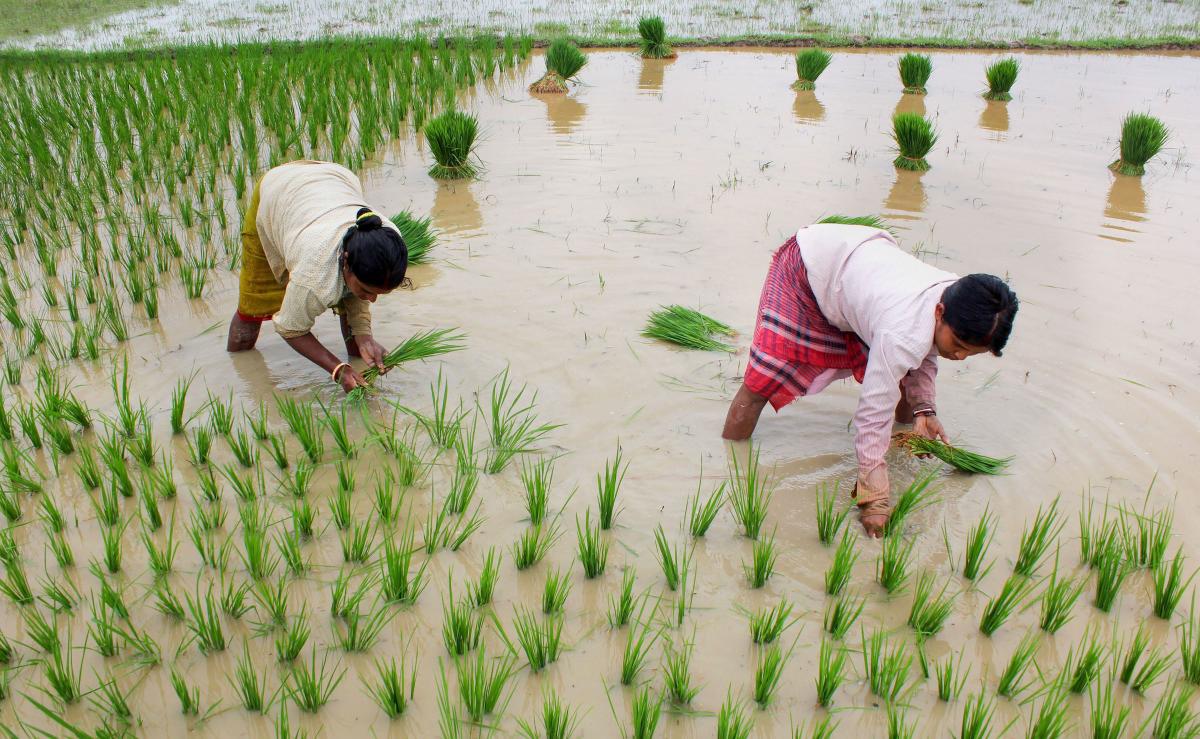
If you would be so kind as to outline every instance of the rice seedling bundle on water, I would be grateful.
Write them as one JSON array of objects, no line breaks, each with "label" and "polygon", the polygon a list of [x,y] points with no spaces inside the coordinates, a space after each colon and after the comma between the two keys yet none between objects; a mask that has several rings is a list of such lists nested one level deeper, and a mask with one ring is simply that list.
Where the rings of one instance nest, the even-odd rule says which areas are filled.
[{"label": "rice seedling bundle on water", "polygon": [[926,94],[927,90],[925,86],[932,73],[932,62],[930,56],[912,53],[907,53],[900,58],[898,65],[899,74],[906,94]]},{"label": "rice seedling bundle on water", "polygon": [[551,43],[545,54],[546,74],[530,87],[530,91],[536,93],[567,93],[567,81],[575,79],[578,73],[587,63],[587,58],[574,43],[565,39],[558,39]]},{"label": "rice seedling bundle on water", "polygon": [[661,307],[650,316],[642,334],[647,337],[660,339],[689,348],[713,351],[734,352],[733,347],[714,338],[714,335],[725,336],[733,336],[734,332],[731,327],[696,310],[677,305]]},{"label": "rice seedling bundle on water", "polygon": [[959,470],[975,474],[995,475],[1001,473],[1012,460],[1012,457],[996,458],[949,445],[939,440],[926,438],[913,433],[901,433],[894,436],[897,441],[905,446],[913,455],[932,455]]},{"label": "rice seedling bundle on water", "polygon": [[640,50],[642,58],[651,58],[655,59],[672,58],[676,56],[675,52],[666,41],[665,24],[661,17],[655,16],[640,18],[638,22],[638,30],[640,38]]},{"label": "rice seedling bundle on water", "polygon": [[911,171],[926,171],[931,168],[925,157],[937,142],[938,137],[932,123],[922,115],[908,112],[895,113],[893,120],[893,138],[899,152],[893,163],[896,168]]},{"label": "rice seedling bundle on water", "polygon": [[477,171],[470,160],[474,150],[478,127],[478,122],[475,116],[459,111],[450,110],[439,115],[426,123],[424,133],[435,161],[428,174],[435,179],[468,179],[476,176]]},{"label": "rice seedling bundle on water", "polygon": [[1145,173],[1144,165],[1160,151],[1169,138],[1169,129],[1159,120],[1147,114],[1130,113],[1123,121],[1119,150],[1119,159],[1110,164],[1110,169],[1122,175],[1140,176]]},{"label": "rice seedling bundle on water", "polygon": [[1010,57],[994,62],[986,68],[985,74],[989,89],[983,95],[986,99],[996,101],[1008,101],[1012,99],[1011,90],[1018,76],[1020,63],[1017,59]]},{"label": "rice seedling bundle on water", "polygon": [[797,52],[795,59],[797,81],[793,83],[792,89],[796,91],[810,91],[815,89],[816,81],[829,65],[832,59],[832,55],[823,49],[813,48]]},{"label": "rice seedling bundle on water", "polygon": [[[384,357],[383,363],[389,370],[405,362],[427,358],[463,349],[465,336],[456,329],[433,329],[414,335],[396,347]],[[362,378],[371,384],[378,376],[380,371],[375,367],[370,367],[362,372]],[[367,388],[359,387],[352,391],[348,397],[352,400],[358,400],[365,396]]]},{"label": "rice seedling bundle on water", "polygon": [[401,211],[389,219],[399,230],[407,247],[409,264],[422,264],[428,260],[428,253],[437,243],[436,231],[431,227],[431,218],[418,218],[408,211]]}]

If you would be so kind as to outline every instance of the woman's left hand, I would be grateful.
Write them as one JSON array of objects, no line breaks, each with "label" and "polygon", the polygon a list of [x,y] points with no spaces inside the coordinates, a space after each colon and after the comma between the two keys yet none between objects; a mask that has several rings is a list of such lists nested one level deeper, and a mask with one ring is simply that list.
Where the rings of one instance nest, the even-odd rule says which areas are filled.
[{"label": "woman's left hand", "polygon": [[386,352],[382,345],[381,345],[370,336],[366,335],[355,336],[359,352],[361,357],[369,366],[373,366],[377,368],[381,374],[385,374],[387,371],[383,361]]},{"label": "woman's left hand", "polygon": [[947,437],[943,426],[936,415],[922,415],[916,417],[914,421],[913,433],[928,439],[939,440],[945,443],[949,444],[949,440]]}]

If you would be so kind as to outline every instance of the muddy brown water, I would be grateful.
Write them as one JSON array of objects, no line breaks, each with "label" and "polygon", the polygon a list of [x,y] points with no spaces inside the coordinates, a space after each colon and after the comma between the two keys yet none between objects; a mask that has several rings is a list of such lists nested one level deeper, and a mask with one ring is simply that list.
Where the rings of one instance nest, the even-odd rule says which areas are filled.
[{"label": "muddy brown water", "polygon": [[[566,532],[544,563],[517,573],[507,549],[527,524],[516,465],[480,482],[485,526],[459,551],[431,557],[431,583],[415,608],[399,610],[371,654],[344,654],[333,645],[327,603],[342,555],[332,526],[306,549],[316,569],[291,587],[293,610],[309,604],[314,643],[348,671],[329,704],[315,717],[292,712],[294,724],[328,735],[434,736],[437,732],[435,677],[447,658],[439,635],[447,578],[473,578],[489,545],[506,550],[493,609],[508,628],[515,603],[536,607],[548,567],[573,567],[562,658],[538,676],[520,671],[499,734],[516,734],[516,717],[534,717],[545,685],[581,711],[581,736],[618,736],[612,710],[626,724],[632,692],[617,683],[626,631],[610,631],[603,615],[625,565],[637,567],[638,589],[665,590],[652,550],[656,523],[679,539],[686,501],[699,486],[707,493],[724,478],[729,450],[718,437],[726,406],[743,370],[759,289],[772,251],[798,227],[829,213],[879,213],[897,225],[902,245],[947,270],[992,272],[1009,278],[1023,303],[1006,356],[941,364],[939,410],[952,437],[989,453],[1016,456],[1009,475],[991,478],[947,474],[940,479],[941,502],[913,518],[918,562],[963,591],[945,630],[926,647],[934,660],[961,653],[971,668],[966,691],[990,690],[1019,639],[1038,623],[1036,602],[989,639],[976,628],[984,605],[1010,571],[1023,525],[1057,494],[1068,522],[1060,538],[1062,567],[1081,574],[1075,515],[1085,494],[1176,511],[1173,542],[1196,563],[1197,546],[1186,536],[1200,525],[1200,356],[1193,300],[1200,264],[1196,249],[1198,187],[1188,154],[1200,124],[1200,56],[1024,54],[1014,101],[1001,105],[980,99],[986,54],[938,53],[927,97],[901,96],[892,53],[839,52],[814,93],[793,93],[791,59],[778,51],[688,51],[669,62],[642,61],[626,52],[593,52],[578,87],[565,97],[531,97],[524,88],[542,72],[537,58],[512,79],[477,89],[464,103],[481,117],[480,180],[439,184],[427,178],[428,154],[420,139],[399,142],[363,174],[370,200],[384,209],[429,212],[443,235],[433,264],[412,270],[416,290],[382,298],[375,308],[376,336],[390,346],[418,328],[461,326],[470,347],[441,361],[404,366],[381,382],[384,396],[424,409],[440,364],[456,397],[487,405],[487,385],[504,367],[537,394],[539,418],[561,424],[544,449],[558,456],[553,494]],[[756,656],[742,612],[789,598],[802,617],[784,639],[797,642],[777,697],[767,711],[753,710],[756,736],[781,736],[816,715],[813,683],[825,603],[823,574],[832,556],[814,535],[815,487],[852,479],[855,387],[845,383],[762,419],[754,438],[778,485],[768,521],[781,549],[775,575],[763,590],[750,590],[741,571],[751,549],[726,510],[696,548],[697,589],[686,624],[664,638],[694,641],[693,677],[702,687],[689,711],[664,715],[662,737],[710,737],[727,688],[750,700]],[[328,379],[266,329],[258,351],[232,357],[222,352],[224,327],[236,298],[236,275],[226,275],[197,303],[163,292],[163,318],[127,343],[135,393],[154,408],[159,442],[175,454],[182,496],[162,511],[175,514],[181,556],[171,581],[180,596],[208,578],[183,531],[194,481],[183,440],[168,438],[169,390],[182,375],[249,408],[274,392],[337,399]],[[83,664],[86,689],[108,668],[131,691],[141,733],[270,736],[272,720],[242,710],[227,680],[252,626],[228,620],[229,650],[207,658],[190,646],[173,658],[186,630],[152,611],[145,551],[128,535],[124,583],[139,628],[148,630],[216,711],[200,724],[180,716],[165,667],[144,670],[89,654]],[[1174,650],[1176,630],[1151,615],[1149,574],[1130,577],[1111,615],[1093,608],[1091,580],[1066,629],[1043,637],[1037,664],[1052,674],[1088,628],[1124,634],[1145,621],[1156,642]],[[629,462],[606,575],[588,582],[575,561],[574,516],[595,505],[595,476],[619,444]],[[695,306],[737,328],[737,353],[728,356],[675,349],[638,336],[647,313],[666,302]],[[1109,173],[1121,117],[1148,109],[1172,127],[1173,140],[1140,181]],[[420,669],[411,713],[391,723],[365,695],[375,656],[397,655],[407,644]],[[912,648],[907,593],[888,598],[872,578],[879,544],[862,539],[851,588],[870,596],[863,625],[882,625]],[[895,171],[888,133],[895,110],[925,112],[941,132],[926,174]],[[92,509],[67,463],[48,489],[76,511],[69,531],[79,564],[70,575],[83,589],[95,586],[84,564],[101,552]],[[986,507],[999,515],[994,568],[975,591],[951,572],[945,541],[959,558],[965,533]],[[850,678],[835,700],[841,736],[882,736],[886,714],[866,688],[856,652]],[[920,682],[909,700],[922,737],[957,731],[963,703],[939,704],[932,681]],[[99,408],[111,408],[107,363],[79,367],[80,394]],[[443,454],[426,484],[407,493],[421,522],[432,490],[443,494],[454,458]],[[281,684],[270,638],[248,638],[271,692]],[[374,456],[367,452],[359,465],[355,513],[369,517]],[[1032,707],[1000,699],[996,723],[1022,732]],[[323,524],[334,479],[332,462],[323,465],[312,488]],[[1118,689],[1139,725],[1164,687],[1144,698]],[[0,721],[37,720],[19,696],[0,705]],[[43,679],[32,667],[15,675],[14,692],[34,692]],[[892,455],[895,484],[912,479],[918,463]],[[1087,698],[1072,696],[1069,706],[1075,729],[1087,726]],[[40,526],[16,532],[25,551],[41,552]],[[20,634],[16,609],[0,604],[5,634]],[[86,607],[67,622],[78,644],[86,632]],[[66,710],[68,720],[92,723],[87,701]],[[661,686],[658,646],[643,677]],[[327,317],[317,334],[335,347],[336,323]],[[236,509],[226,489],[229,532],[235,534]]]}]

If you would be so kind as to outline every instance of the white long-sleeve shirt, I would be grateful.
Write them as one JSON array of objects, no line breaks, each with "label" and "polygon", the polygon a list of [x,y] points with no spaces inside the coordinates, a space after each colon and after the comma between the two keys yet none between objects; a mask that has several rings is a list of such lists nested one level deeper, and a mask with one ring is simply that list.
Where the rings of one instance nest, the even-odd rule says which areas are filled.
[{"label": "white long-sleeve shirt", "polygon": [[[934,405],[938,353],[933,342],[935,311],[944,291],[958,276],[926,264],[900,249],[889,232],[862,226],[819,224],[800,229],[796,236],[811,287],[822,313],[838,329],[855,333],[868,347],[868,364],[854,421],[860,485],[876,492],[889,490],[884,457],[890,444],[891,428],[902,382],[911,403]],[[834,379],[850,374],[846,371],[830,370],[815,382],[809,393],[818,391]]]}]

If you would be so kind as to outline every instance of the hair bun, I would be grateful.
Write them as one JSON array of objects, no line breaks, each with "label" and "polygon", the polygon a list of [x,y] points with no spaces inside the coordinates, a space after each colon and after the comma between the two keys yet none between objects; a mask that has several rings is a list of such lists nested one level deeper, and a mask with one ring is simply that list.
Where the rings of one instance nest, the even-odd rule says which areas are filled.
[{"label": "hair bun", "polygon": [[357,211],[355,224],[358,230],[366,232],[381,228],[383,224],[381,217],[369,208],[363,207]]}]

